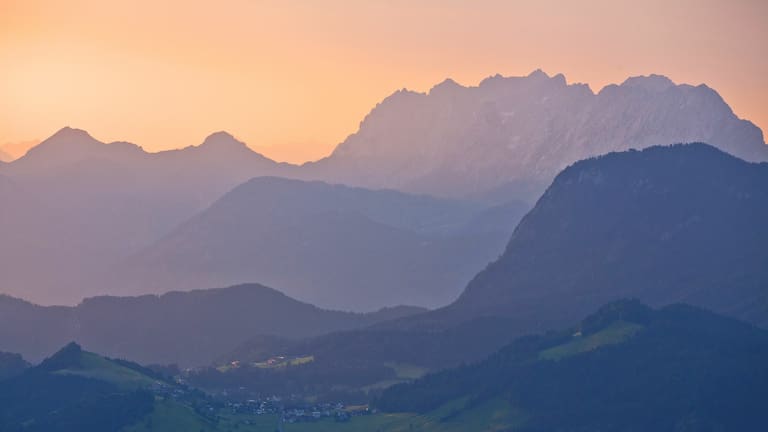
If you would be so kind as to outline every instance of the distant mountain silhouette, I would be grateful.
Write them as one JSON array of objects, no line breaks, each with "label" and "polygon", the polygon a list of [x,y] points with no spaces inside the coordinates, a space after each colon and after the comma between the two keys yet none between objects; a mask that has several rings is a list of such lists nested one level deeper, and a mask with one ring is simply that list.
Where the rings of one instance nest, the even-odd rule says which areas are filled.
[{"label": "distant mountain silhouette", "polygon": [[559,171],[575,161],[609,152],[676,142],[706,142],[749,161],[768,161],[768,147],[759,128],[747,121],[738,119],[716,91],[706,86],[676,85],[666,77],[657,75],[630,78],[620,85],[609,85],[595,95],[585,84],[567,84],[562,73],[551,77],[539,70],[526,77],[503,77],[498,75],[485,79],[476,87],[464,87],[449,79],[425,93],[397,91],[377,105],[362,122],[358,131],[351,135],[327,158],[304,166],[302,172],[330,181],[372,187],[383,187],[451,197],[478,196],[493,199],[494,191],[505,190],[505,201],[514,196],[534,201]]},{"label": "distant mountain silhouette", "polygon": [[166,170],[165,175],[184,174],[190,176],[193,172],[202,175],[213,172],[221,177],[241,175],[246,171],[244,179],[250,178],[255,170],[274,169],[278,166],[288,166],[273,161],[251,150],[227,132],[217,132],[210,135],[199,146],[190,146],[180,149],[149,153],[136,144],[125,142],[104,143],[95,139],[86,131],[69,127],[64,127],[53,135],[34,147],[8,167],[8,173],[14,175],[51,174],[50,170],[66,172],[83,167],[95,162],[137,163],[149,175],[159,175],[158,169]]},{"label": "distant mountain silhouette", "polygon": [[454,300],[476,272],[497,257],[525,206],[512,204],[492,211],[504,213],[504,220],[487,214],[483,207],[474,204],[384,190],[377,191],[323,183],[264,177],[253,179],[239,186],[205,210],[153,245],[141,251],[109,273],[103,284],[113,293],[131,294],[227,285],[255,280],[278,288],[287,294],[319,306],[355,310],[372,310],[384,306],[404,303],[430,307],[442,306]]},{"label": "distant mountain silhouette", "polygon": [[[343,308],[372,309],[405,301],[431,306],[441,306],[454,299],[471,276],[502,250],[504,241],[528,207],[522,202],[510,202],[488,212],[507,211],[505,219],[483,217],[485,204],[454,202],[387,191],[372,191],[277,179],[256,181],[200,215],[194,216],[240,182],[262,174],[288,173],[297,167],[271,162],[223,131],[210,135],[201,145],[151,154],[130,143],[103,144],[84,131],[66,127],[1,170],[5,185],[0,185],[0,200],[8,205],[0,209],[0,233],[6,242],[0,252],[0,270],[4,275],[3,292],[39,302],[73,304],[85,296],[107,293],[154,293],[256,281],[272,285],[317,304]],[[203,223],[209,240],[224,247],[210,262],[195,261],[195,254],[206,254],[204,242],[174,251],[178,241],[202,241],[200,231],[184,233],[191,225],[200,230]],[[251,229],[258,224],[246,218],[260,214],[258,229],[240,237],[233,226],[205,218],[221,213]],[[310,247],[293,251],[300,241],[316,236]],[[230,233],[231,246],[214,237]],[[246,253],[252,247],[265,257],[256,259]],[[271,202],[274,209],[261,206],[260,201]],[[258,240],[275,243],[266,249]],[[159,260],[142,262],[142,255]],[[225,207],[238,199],[242,205]],[[279,212],[295,212],[289,218]]]},{"label": "distant mountain silhouette", "polygon": [[768,164],[747,163],[705,144],[689,144],[610,154],[576,163],[561,173],[531,211],[519,223],[502,257],[477,275],[455,303],[433,314],[435,319],[458,319],[488,315],[510,316],[524,323],[523,332],[553,328],[575,320],[604,303],[623,297],[635,297],[653,306],[685,302],[764,326],[768,325],[768,189]]},{"label": "distant mountain silhouette", "polygon": [[253,152],[228,134],[216,133],[207,138],[203,144],[169,152],[147,153],[137,146],[127,143],[103,144],[81,130],[64,128],[31,150],[23,157],[3,167],[0,174],[9,177],[15,185],[13,190],[1,191],[0,235],[5,241],[1,249],[0,271],[4,276],[3,292],[39,301],[73,303],[87,295],[102,292],[99,288],[90,286],[90,275],[96,269],[109,267],[160,238],[238,184],[256,175],[272,174],[283,166]]},{"label": "distant mountain silhouette", "polygon": [[671,431],[758,430],[766,424],[768,415],[761,405],[768,395],[768,331],[680,303],[653,311],[634,300],[610,303],[569,329],[520,338],[482,362],[429,375],[411,384],[403,384],[387,389],[375,405],[387,411],[423,413],[439,424],[434,430],[462,430],[461,425],[474,419],[472,431],[511,430],[528,432],[559,431]]},{"label": "distant mountain silhouette", "polygon": [[93,161],[111,161],[126,162],[138,160],[146,154],[141,147],[134,144],[123,142],[115,142],[108,145],[97,140],[85,131],[68,127],[64,127],[47,139],[32,148],[28,152],[9,167],[9,174],[49,174],[53,171],[71,169],[71,165]]},{"label": "distant mountain silhouette", "polygon": [[198,290],[189,292],[172,292],[159,296],[149,295],[137,297],[96,297],[86,299],[76,307],[51,306],[44,307],[6,296],[0,296],[0,345],[5,350],[20,353],[35,362],[68,341],[76,341],[87,348],[114,357],[126,358],[145,363],[192,365],[204,365],[257,335],[271,335],[290,338],[306,337],[335,331],[364,327],[386,320],[395,319],[425,311],[414,307],[400,307],[384,309],[375,313],[363,314],[325,310],[294,300],[275,290],[257,284],[250,284],[221,289]]}]

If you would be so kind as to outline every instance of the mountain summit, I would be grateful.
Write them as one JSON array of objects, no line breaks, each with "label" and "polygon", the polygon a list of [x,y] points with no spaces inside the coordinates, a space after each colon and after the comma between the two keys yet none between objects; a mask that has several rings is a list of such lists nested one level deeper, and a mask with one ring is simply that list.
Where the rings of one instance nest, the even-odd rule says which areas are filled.
[{"label": "mountain summit", "polygon": [[475,87],[464,87],[448,79],[425,93],[400,90],[382,101],[365,117],[358,130],[339,145],[329,157],[307,166],[302,174],[325,180],[378,188],[384,187],[443,196],[524,198],[533,202],[560,170],[579,160],[610,152],[681,142],[706,142],[738,157],[751,161],[768,161],[768,151],[761,130],[748,121],[739,119],[715,91],[705,86],[678,85],[662,75],[631,77],[620,85],[609,85],[596,94],[585,84],[568,84],[563,74],[551,76],[538,69],[526,77],[491,76]]},{"label": "mountain summit", "polygon": [[238,140],[232,135],[230,133],[223,131],[213,133],[205,138],[204,142],[199,147],[209,150],[224,151],[237,150],[235,151],[244,150],[250,151],[250,150],[245,143]]},{"label": "mountain summit", "polygon": [[626,87],[642,89],[651,92],[657,93],[665,91],[671,88],[675,87],[675,83],[667,77],[662,75],[652,74],[648,76],[642,76],[630,77],[621,84],[622,87]]},{"label": "mountain summit", "polygon": [[143,156],[145,152],[138,145],[122,142],[107,144],[97,140],[84,130],[68,127],[64,127],[36,146],[31,148],[25,155],[7,166],[10,173],[15,174],[29,174],[34,175],[49,174],[51,169],[68,169],[71,165],[90,160],[109,161],[117,161],[134,160]]},{"label": "mountain summit", "polygon": [[56,142],[69,142],[96,141],[87,131],[80,129],[65,126],[59,130],[45,141],[51,143]]}]

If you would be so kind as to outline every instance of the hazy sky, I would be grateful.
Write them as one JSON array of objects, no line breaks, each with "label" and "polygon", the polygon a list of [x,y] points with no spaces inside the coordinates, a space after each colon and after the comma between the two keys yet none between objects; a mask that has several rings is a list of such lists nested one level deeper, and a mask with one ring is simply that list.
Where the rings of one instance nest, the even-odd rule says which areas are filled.
[{"label": "hazy sky", "polygon": [[0,143],[43,139],[65,125],[84,128],[103,141],[128,140],[152,151],[200,143],[211,131],[226,130],[277,160],[303,161],[324,156],[351,132],[376,103],[399,87],[425,91],[448,76],[465,85],[475,85],[489,74],[524,75],[539,67],[551,74],[564,72],[569,82],[587,82],[594,91],[632,75],[661,73],[678,82],[705,83],[718,90],[739,116],[768,128],[768,1],[752,0],[555,1],[449,0],[180,1],[0,0]]}]

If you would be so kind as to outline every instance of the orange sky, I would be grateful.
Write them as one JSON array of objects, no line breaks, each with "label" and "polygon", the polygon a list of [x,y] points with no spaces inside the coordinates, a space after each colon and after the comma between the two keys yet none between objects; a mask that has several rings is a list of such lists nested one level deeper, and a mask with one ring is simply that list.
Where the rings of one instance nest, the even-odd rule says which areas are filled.
[{"label": "orange sky", "polygon": [[448,76],[465,85],[473,85],[492,74],[525,75],[539,67],[551,74],[564,72],[569,82],[587,82],[594,90],[636,74],[663,73],[677,82],[705,83],[718,90],[739,116],[768,128],[768,2],[757,0],[618,1],[410,0],[282,0],[182,1],[0,0],[0,144],[45,138],[64,125],[83,128],[102,141],[128,140],[152,151],[200,143],[208,133],[225,129],[272,158],[297,162],[325,156],[352,131],[376,103],[399,87],[425,91]]}]

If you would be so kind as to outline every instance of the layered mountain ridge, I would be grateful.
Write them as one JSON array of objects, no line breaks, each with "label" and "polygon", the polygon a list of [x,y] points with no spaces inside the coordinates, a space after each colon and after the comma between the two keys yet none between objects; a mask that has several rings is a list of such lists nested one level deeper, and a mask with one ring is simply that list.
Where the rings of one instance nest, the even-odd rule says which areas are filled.
[{"label": "layered mountain ridge", "polygon": [[[277,287],[287,294],[318,306],[363,311],[404,303],[437,308],[453,301],[476,272],[500,253],[503,243],[527,207],[513,203],[501,209],[492,209],[490,214],[477,204],[383,190],[373,190],[271,177],[258,177],[238,186],[209,207],[151,246],[140,251],[108,272],[102,284],[115,293],[129,294],[221,286],[253,280]],[[497,222],[494,212],[501,212],[505,219]]]},{"label": "layered mountain ridge", "polygon": [[[738,119],[719,95],[707,86],[678,85],[664,76],[633,77],[618,85],[608,85],[596,94],[585,84],[568,84],[564,76],[536,71],[526,77],[491,76],[474,87],[465,87],[447,79],[424,94],[401,89],[382,101],[362,120],[360,128],[324,159],[300,166],[279,164],[255,152],[226,132],[213,133],[200,145],[149,154],[137,145],[121,142],[104,144],[79,129],[64,128],[12,163],[0,164],[0,175],[8,179],[0,188],[0,233],[7,247],[0,249],[0,271],[4,276],[3,292],[41,302],[74,304],[85,296],[106,292],[98,273],[115,269],[179,233],[188,221],[198,218],[225,193],[254,177],[275,176],[378,189],[382,188],[461,199],[471,205],[496,206],[468,221],[464,234],[509,233],[501,220],[507,216],[511,227],[526,207],[519,202],[533,203],[560,170],[581,159],[609,152],[679,142],[702,141],[749,161],[768,160],[768,150],[760,130],[748,121]],[[433,307],[450,300],[468,277],[465,273],[447,283],[445,293],[430,288],[413,296],[414,301]],[[236,279],[201,281],[197,288],[254,281],[278,285],[286,278],[239,273]],[[328,223],[335,226],[361,226],[366,218],[339,219],[338,211]],[[303,298],[329,306],[348,307],[339,298],[316,296]],[[493,258],[499,250],[483,249],[468,261],[474,263]],[[139,290],[134,293],[184,288],[180,285]],[[429,304],[417,299],[436,293],[441,297]],[[309,281],[317,274],[287,275]],[[407,280],[394,280],[390,285],[414,286]],[[286,287],[294,294],[301,281]],[[374,242],[364,253],[375,253]],[[187,251],[202,256],[205,250]],[[211,227],[211,233],[228,227]],[[300,236],[305,226],[294,228]]]},{"label": "layered mountain ridge", "polygon": [[86,347],[114,357],[126,358],[148,363],[191,365],[204,365],[225,352],[232,350],[255,335],[269,335],[287,338],[298,338],[318,335],[334,331],[364,327],[381,321],[399,318],[424,311],[420,308],[403,306],[384,309],[372,313],[364,314],[326,310],[293,299],[273,289],[255,283],[224,288],[131,297],[102,296],[86,299],[75,307],[55,306],[40,306],[8,296],[0,296],[0,346],[12,352],[17,352],[36,362],[55,349],[70,341],[76,341]]}]

